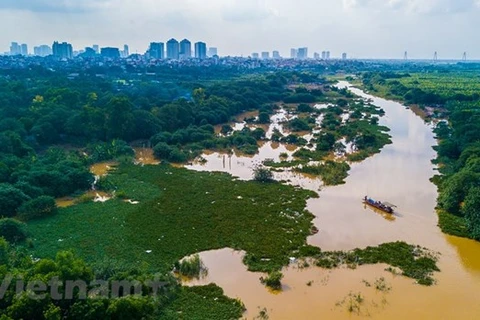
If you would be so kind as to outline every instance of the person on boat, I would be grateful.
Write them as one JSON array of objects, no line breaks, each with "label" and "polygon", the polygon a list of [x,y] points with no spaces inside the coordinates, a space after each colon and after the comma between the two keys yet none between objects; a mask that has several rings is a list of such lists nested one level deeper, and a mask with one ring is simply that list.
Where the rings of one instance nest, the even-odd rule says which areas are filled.
[{"label": "person on boat", "polygon": [[366,203],[368,199],[367,195],[365,195],[364,200]]}]

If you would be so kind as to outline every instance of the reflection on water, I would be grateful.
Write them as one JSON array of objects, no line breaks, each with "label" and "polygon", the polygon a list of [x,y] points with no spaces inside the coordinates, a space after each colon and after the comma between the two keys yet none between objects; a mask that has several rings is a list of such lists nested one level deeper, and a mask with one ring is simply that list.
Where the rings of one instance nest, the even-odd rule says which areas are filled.
[{"label": "reflection on water", "polygon": [[463,265],[471,272],[476,274],[480,278],[480,242],[452,236],[446,236],[448,243],[454,247],[462,261]]},{"label": "reflection on water", "polygon": [[372,212],[380,216],[386,220],[388,221],[392,221],[392,222],[396,220],[396,216],[399,215],[395,213],[391,214],[384,212],[380,210],[364,204],[363,207],[364,211],[366,211],[366,214],[371,214]]}]

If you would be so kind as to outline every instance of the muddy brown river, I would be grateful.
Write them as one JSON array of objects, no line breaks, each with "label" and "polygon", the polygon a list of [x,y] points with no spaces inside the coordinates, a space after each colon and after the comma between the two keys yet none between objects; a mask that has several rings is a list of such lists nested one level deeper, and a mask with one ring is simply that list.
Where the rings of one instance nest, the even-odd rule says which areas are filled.
[{"label": "muddy brown river", "polygon": [[[437,284],[430,287],[418,286],[414,280],[384,271],[386,265],[361,266],[353,270],[346,268],[327,270],[315,267],[300,269],[294,265],[284,268],[283,289],[282,293],[272,293],[260,283],[259,278],[262,274],[248,272],[242,262],[243,253],[225,249],[200,253],[201,258],[209,270],[207,278],[190,282],[189,285],[199,285],[214,282],[223,288],[228,296],[241,299],[247,308],[244,318],[255,319],[261,310],[266,310],[270,319],[346,319],[367,317],[374,319],[480,319],[480,243],[443,234],[437,226],[438,217],[435,211],[437,189],[429,180],[435,173],[435,168],[430,162],[436,155],[432,148],[436,143],[430,126],[400,103],[374,97],[350,86],[347,82],[341,82],[338,87],[349,87],[356,95],[372,100],[374,104],[385,109],[386,115],[379,121],[390,128],[393,144],[387,146],[378,154],[360,163],[354,163],[344,186],[323,187],[320,180],[289,172],[277,173],[275,177],[319,192],[320,198],[308,200],[308,209],[316,216],[314,223],[320,232],[308,239],[308,243],[318,246],[325,250],[345,250],[399,240],[427,247],[440,253],[438,265],[442,271],[434,274]],[[293,148],[268,142],[263,145],[255,157],[247,157],[237,154],[230,155],[211,153],[202,156],[208,161],[204,164],[196,163],[188,167],[195,170],[228,172],[242,179],[251,179],[253,167],[267,158],[279,160],[280,153],[285,152],[291,155]],[[386,216],[363,206],[360,199],[365,195],[391,202],[398,206],[398,213],[393,217]],[[383,276],[392,290],[383,292],[368,286],[364,282],[373,283]],[[353,312],[349,311],[352,293],[362,295],[363,301]],[[275,122],[270,126],[279,126]]]}]

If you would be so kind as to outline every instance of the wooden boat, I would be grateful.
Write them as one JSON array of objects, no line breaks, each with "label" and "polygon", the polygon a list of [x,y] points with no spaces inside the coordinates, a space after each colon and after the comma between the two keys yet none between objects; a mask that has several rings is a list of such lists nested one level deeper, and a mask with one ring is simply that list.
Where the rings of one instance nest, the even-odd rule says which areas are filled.
[{"label": "wooden boat", "polygon": [[396,207],[396,206],[388,202],[375,201],[374,199],[368,198],[366,195],[363,200],[363,203],[379,210],[390,214],[394,214],[394,210]]}]

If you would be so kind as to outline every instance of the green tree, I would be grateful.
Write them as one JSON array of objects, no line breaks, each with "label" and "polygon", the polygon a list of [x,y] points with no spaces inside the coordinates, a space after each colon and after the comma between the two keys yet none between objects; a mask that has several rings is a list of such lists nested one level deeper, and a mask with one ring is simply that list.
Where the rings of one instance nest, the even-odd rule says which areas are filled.
[{"label": "green tree", "polygon": [[460,205],[464,200],[470,188],[476,184],[477,180],[477,175],[472,172],[463,170],[451,176],[442,183],[440,195],[438,199],[438,203],[443,209],[452,214],[459,215],[464,214],[460,210]]},{"label": "green tree", "polygon": [[0,184],[0,216],[11,217],[15,215],[18,209],[24,202],[29,200],[29,197],[25,195],[22,191],[8,184]]},{"label": "green tree", "polygon": [[9,242],[14,243],[23,241],[27,238],[26,225],[18,220],[10,218],[4,218],[0,220],[0,237],[4,238]]},{"label": "green tree", "polygon": [[41,196],[31,200],[24,203],[18,210],[18,214],[21,219],[25,221],[50,216],[56,213],[57,211],[56,203],[54,198],[49,196]]},{"label": "green tree", "polygon": [[141,319],[150,318],[155,311],[154,300],[149,297],[143,297],[128,296],[119,298],[112,301],[109,306],[107,312],[111,319],[124,320],[137,319]]},{"label": "green tree", "polygon": [[265,183],[274,181],[274,177],[272,172],[270,169],[262,167],[258,167],[253,170],[254,180],[256,181]]},{"label": "green tree", "polygon": [[467,222],[468,231],[473,238],[480,241],[480,187],[474,187],[469,190],[467,195],[465,199],[464,205],[462,209],[463,214]]},{"label": "green tree", "polygon": [[269,114],[265,112],[261,112],[259,115],[257,123],[258,122],[260,124],[266,124],[270,123],[270,116]]},{"label": "green tree", "polygon": [[133,106],[128,98],[124,97],[116,97],[111,100],[107,106],[106,121],[105,126],[107,135],[107,139],[120,139],[128,141],[132,139],[132,131],[134,130],[135,126],[134,116],[132,112]]}]

